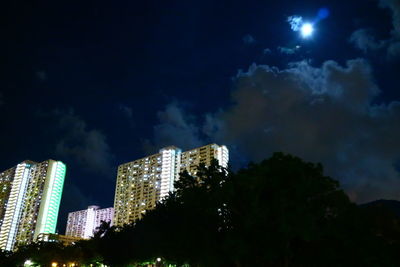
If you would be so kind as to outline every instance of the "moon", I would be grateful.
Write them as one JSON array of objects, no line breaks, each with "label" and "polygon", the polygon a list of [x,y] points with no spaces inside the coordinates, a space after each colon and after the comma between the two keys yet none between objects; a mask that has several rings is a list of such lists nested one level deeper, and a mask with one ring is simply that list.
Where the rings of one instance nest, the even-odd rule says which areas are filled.
[{"label": "moon", "polygon": [[313,25],[310,23],[304,23],[301,27],[300,31],[303,38],[307,38],[311,36],[314,30]]}]

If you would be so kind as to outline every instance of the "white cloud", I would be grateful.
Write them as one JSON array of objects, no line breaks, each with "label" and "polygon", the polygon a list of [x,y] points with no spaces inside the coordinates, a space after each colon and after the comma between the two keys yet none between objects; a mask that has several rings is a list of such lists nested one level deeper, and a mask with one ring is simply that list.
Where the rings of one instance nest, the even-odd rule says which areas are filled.
[{"label": "white cloud", "polygon": [[294,16],[289,16],[287,19],[287,21],[290,25],[292,30],[295,31],[299,31],[303,22],[303,21],[302,17],[297,15],[292,15]]}]

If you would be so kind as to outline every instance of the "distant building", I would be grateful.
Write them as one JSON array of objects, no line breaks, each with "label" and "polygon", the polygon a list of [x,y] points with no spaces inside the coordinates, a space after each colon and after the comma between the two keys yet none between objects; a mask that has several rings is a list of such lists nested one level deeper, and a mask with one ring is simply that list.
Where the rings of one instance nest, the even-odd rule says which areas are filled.
[{"label": "distant building", "polygon": [[100,227],[101,221],[110,222],[111,226],[114,214],[114,208],[107,208],[101,209],[97,206],[89,206],[88,209],[68,213],[68,218],[66,230],[66,236],[77,237],[87,239],[92,237],[97,227]]},{"label": "distant building", "polygon": [[191,174],[195,176],[198,164],[203,163],[207,166],[211,165],[211,160],[216,159],[222,167],[227,167],[229,158],[229,153],[227,147],[214,144],[209,145],[182,152],[179,148],[172,146],[162,148],[159,153],[142,158],[134,161],[119,165],[117,173],[117,180],[114,204],[115,211],[114,220],[114,225],[121,226],[131,223],[142,218],[143,214],[148,210],[155,208],[157,202],[163,199],[170,192],[174,190],[174,183],[179,177],[179,173],[186,170]]},{"label": "distant building", "polygon": [[63,235],[46,233],[42,233],[40,234],[39,234],[36,240],[36,241],[41,242],[39,241],[46,242],[57,242],[62,244],[65,246],[72,245],[76,242],[81,241],[79,240],[84,240],[83,238],[75,237]]},{"label": "distant building", "polygon": [[65,164],[60,161],[49,160],[39,163],[27,160],[1,173],[0,174],[0,249],[7,250],[14,250],[16,246],[21,245],[28,244],[34,241],[40,233],[54,233],[56,228],[59,208],[63,187],[66,170]]}]

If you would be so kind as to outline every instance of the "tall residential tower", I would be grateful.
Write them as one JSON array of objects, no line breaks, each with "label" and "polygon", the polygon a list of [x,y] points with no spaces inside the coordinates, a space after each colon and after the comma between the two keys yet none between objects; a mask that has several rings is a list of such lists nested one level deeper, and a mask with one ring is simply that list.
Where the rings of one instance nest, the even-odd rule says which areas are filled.
[{"label": "tall residential tower", "polygon": [[7,250],[12,250],[18,245],[28,244],[35,240],[40,233],[54,233],[56,226],[66,170],[65,164],[59,161],[49,160],[39,163],[27,160],[1,173],[0,175],[0,249]]},{"label": "tall residential tower", "polygon": [[183,152],[179,148],[172,146],[163,148],[156,154],[130,162],[118,166],[117,181],[114,204],[115,213],[114,216],[114,225],[121,226],[131,223],[141,218],[146,211],[155,208],[157,202],[163,199],[170,192],[174,190],[174,183],[179,177],[179,173],[186,170],[191,174],[195,175],[198,164],[203,163],[208,167],[211,163],[212,159],[217,159],[221,166],[227,167],[229,156],[228,149],[224,146],[213,144],[208,145]]},{"label": "tall residential tower", "polygon": [[66,236],[80,237],[86,239],[92,237],[97,227],[101,226],[101,221],[110,222],[111,227],[114,214],[114,208],[107,208],[101,209],[97,206],[89,206],[88,209],[68,213],[68,218],[66,230]]}]

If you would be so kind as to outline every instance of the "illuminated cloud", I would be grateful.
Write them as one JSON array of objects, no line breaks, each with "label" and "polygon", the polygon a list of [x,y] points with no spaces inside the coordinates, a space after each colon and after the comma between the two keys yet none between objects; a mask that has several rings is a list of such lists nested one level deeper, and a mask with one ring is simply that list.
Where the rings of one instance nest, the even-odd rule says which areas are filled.
[{"label": "illuminated cloud", "polygon": [[277,48],[280,53],[289,55],[294,54],[295,54],[296,50],[297,49],[291,48],[278,46],[278,48]]},{"label": "illuminated cloud", "polygon": [[287,19],[287,21],[290,25],[292,30],[294,31],[298,31],[300,30],[303,23],[303,20],[301,16],[293,15],[294,16],[289,16]]},{"label": "illuminated cloud", "polygon": [[344,67],[333,61],[327,61],[320,67],[314,67],[304,61],[290,64],[288,68],[281,70],[274,67],[252,65],[248,71],[237,76],[236,88],[232,93],[232,106],[219,114],[213,119],[219,121],[220,127],[212,133],[213,138],[227,144],[235,144],[252,160],[258,161],[270,156],[275,151],[282,151],[295,154],[307,160],[323,163],[328,174],[339,180],[354,200],[361,202],[381,198],[400,198],[400,184],[399,173],[394,166],[400,157],[400,126],[398,122],[400,115],[400,102],[377,105],[373,104],[380,91],[374,83],[370,67],[363,59],[349,60]]},{"label": "illuminated cloud", "polygon": [[[186,138],[190,139],[193,147],[202,142],[215,142],[229,146],[233,164],[243,164],[246,160],[257,161],[270,157],[274,151],[281,151],[299,156],[308,161],[321,162],[324,166],[327,174],[340,181],[342,186],[354,201],[363,202],[381,198],[400,199],[400,176],[397,168],[400,157],[400,123],[400,102],[395,102],[375,104],[380,92],[374,81],[371,68],[364,59],[349,60],[344,67],[333,61],[326,61],[320,66],[316,67],[305,61],[291,63],[287,68],[281,69],[266,65],[252,65],[247,72],[240,72],[235,79],[235,88],[231,94],[231,105],[214,114],[209,114],[196,120],[202,122],[201,132],[207,138],[202,138],[198,127],[184,119],[174,120],[162,116],[160,124],[154,128],[158,139],[168,138],[172,141],[180,142],[178,136],[171,139],[175,128],[182,129]],[[179,118],[183,116],[190,117],[187,111],[178,108]]]}]

